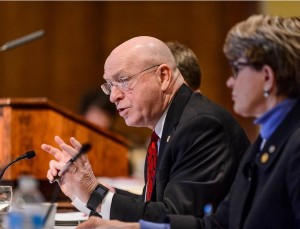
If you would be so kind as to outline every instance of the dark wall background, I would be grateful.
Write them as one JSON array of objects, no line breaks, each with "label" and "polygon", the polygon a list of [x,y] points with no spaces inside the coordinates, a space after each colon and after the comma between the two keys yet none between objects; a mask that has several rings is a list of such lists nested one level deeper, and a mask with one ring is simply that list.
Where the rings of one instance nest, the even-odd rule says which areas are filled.
[{"label": "dark wall background", "polygon": [[[96,87],[100,90],[100,85],[103,81],[102,77],[104,61],[114,47],[132,37],[140,35],[150,35],[165,41],[170,40],[177,40],[187,45],[194,50],[198,57],[202,68],[203,76],[201,91],[206,95],[232,112],[232,105],[230,91],[225,87],[225,82],[230,73],[226,60],[222,52],[222,46],[227,32],[231,26],[253,14],[258,13],[258,3],[253,1],[233,2],[224,1],[218,2],[211,1],[207,2],[183,2],[178,1],[174,2],[85,2],[24,2],[0,2],[0,44],[1,44],[40,29],[45,29],[45,34],[43,38],[9,51],[0,53],[0,97],[46,97],[54,102],[71,110],[76,111],[81,97],[85,92]],[[116,126],[116,130],[134,138],[142,143],[150,131],[140,128],[128,128],[120,118]],[[248,119],[236,117],[245,129],[252,140],[256,134],[256,130]]]}]

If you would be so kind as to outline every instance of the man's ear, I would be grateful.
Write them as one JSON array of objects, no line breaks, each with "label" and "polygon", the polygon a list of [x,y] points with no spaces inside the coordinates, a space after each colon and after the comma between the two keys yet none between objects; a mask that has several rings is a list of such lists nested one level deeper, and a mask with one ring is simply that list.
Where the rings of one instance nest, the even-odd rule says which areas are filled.
[{"label": "man's ear", "polygon": [[157,69],[160,78],[161,86],[162,91],[166,91],[169,87],[170,84],[172,80],[172,74],[173,74],[172,70],[168,65],[164,64],[163,64],[159,66],[158,71]]},{"label": "man's ear", "polygon": [[274,90],[276,90],[276,84],[275,73],[272,68],[268,65],[264,65],[262,70],[264,74],[264,91],[267,91],[272,92],[272,91],[276,93]]}]

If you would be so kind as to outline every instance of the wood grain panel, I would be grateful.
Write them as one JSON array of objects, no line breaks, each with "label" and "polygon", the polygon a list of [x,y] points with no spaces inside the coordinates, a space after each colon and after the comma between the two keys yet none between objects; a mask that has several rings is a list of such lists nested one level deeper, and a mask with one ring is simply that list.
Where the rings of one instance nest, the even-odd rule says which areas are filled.
[{"label": "wood grain panel", "polygon": [[54,136],[59,135],[68,143],[69,137],[73,136],[83,143],[92,143],[92,148],[88,154],[89,159],[96,176],[108,176],[112,177],[119,176],[128,176],[128,146],[124,138],[108,131],[103,130],[89,123],[85,122],[82,118],[71,113],[64,109],[60,108],[49,101],[45,99],[1,99],[0,106],[2,112],[0,116],[0,134],[1,138],[0,159],[2,167],[13,159],[30,150],[34,150],[37,156],[29,160],[18,161],[18,165],[13,165],[5,172],[4,179],[9,180],[15,179],[22,174],[31,174],[35,176],[39,179],[46,179],[46,174],[49,167],[49,161],[54,158],[49,154],[40,149],[42,143],[57,145],[54,141]]}]

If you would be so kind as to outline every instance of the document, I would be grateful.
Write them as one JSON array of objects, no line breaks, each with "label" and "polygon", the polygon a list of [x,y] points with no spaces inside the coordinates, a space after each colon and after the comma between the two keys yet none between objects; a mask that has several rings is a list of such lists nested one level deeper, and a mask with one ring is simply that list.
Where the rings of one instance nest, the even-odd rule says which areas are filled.
[{"label": "document", "polygon": [[55,218],[55,225],[58,226],[75,226],[82,222],[87,220],[88,218],[88,217],[85,213],[79,212],[68,212],[64,213],[56,213]]}]

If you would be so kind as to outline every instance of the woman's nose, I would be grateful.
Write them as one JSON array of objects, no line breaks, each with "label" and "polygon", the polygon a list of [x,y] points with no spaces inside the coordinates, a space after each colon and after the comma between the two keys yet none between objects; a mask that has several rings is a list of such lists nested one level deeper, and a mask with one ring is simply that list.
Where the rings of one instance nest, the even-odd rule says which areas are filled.
[{"label": "woman's nose", "polygon": [[227,80],[226,82],[226,86],[231,89],[233,88],[235,80],[231,75]]}]

